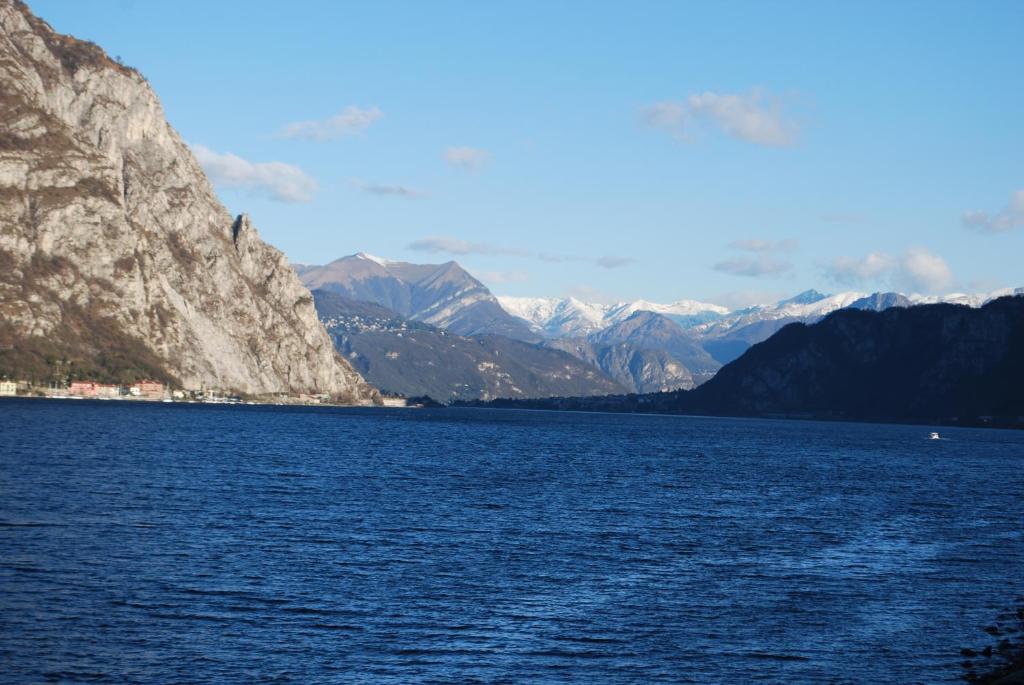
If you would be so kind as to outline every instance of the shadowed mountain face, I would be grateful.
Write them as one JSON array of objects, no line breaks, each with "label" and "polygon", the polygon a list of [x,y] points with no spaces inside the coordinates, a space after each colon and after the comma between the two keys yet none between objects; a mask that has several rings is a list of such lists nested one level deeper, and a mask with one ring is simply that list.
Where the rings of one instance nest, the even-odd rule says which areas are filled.
[{"label": "shadowed mountain face", "polygon": [[149,376],[194,389],[204,387],[255,394],[327,393],[351,402],[372,402],[376,394],[336,353],[314,310],[312,299],[279,251],[262,242],[248,216],[232,217],[219,201],[191,151],[167,122],[160,101],[141,74],[110,59],[98,46],[58,34],[16,0],[0,0],[0,374],[43,383],[71,376],[121,382]]},{"label": "shadowed mountain face", "polygon": [[594,367],[566,353],[502,336],[490,335],[463,337],[418,321],[412,321],[381,305],[353,300],[325,290],[314,290],[313,296],[322,321],[342,354],[372,383],[383,390],[408,396],[429,396],[439,401],[572,395],[588,396],[624,392],[625,388]]},{"label": "shadowed mountain face", "polygon": [[878,312],[849,309],[834,313],[815,325],[792,324],[753,348],[699,389],[680,398],[679,408],[722,413],[749,414],[805,412],[867,418],[902,418],[1024,414],[1024,297],[1007,297],[991,302],[980,309],[944,304],[888,309]]},{"label": "shadowed mountain face", "polygon": [[353,300],[370,302],[383,306],[408,319],[427,323],[460,335],[496,334],[527,341],[539,340],[526,323],[506,312],[486,287],[453,261],[438,265],[424,265],[388,261],[361,253],[336,260],[324,266],[298,265],[297,270],[307,288],[332,292]]}]

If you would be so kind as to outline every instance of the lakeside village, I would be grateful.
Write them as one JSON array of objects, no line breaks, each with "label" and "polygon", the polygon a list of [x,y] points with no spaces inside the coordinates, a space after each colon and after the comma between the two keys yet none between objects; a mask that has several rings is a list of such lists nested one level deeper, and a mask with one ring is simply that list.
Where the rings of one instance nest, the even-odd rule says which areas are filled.
[{"label": "lakeside village", "polygon": [[[171,402],[194,402],[224,404],[254,404],[258,403],[236,395],[211,389],[191,390],[172,389],[162,382],[154,380],[140,380],[128,385],[107,384],[89,380],[74,380],[66,384],[54,383],[44,386],[35,385],[27,381],[0,379],[0,397],[31,397],[57,399],[80,399],[125,400]],[[277,403],[296,404],[319,404],[329,402],[329,397],[325,395],[302,395],[295,397],[282,396]]]},{"label": "lakeside village", "polygon": [[[58,399],[84,399],[203,403],[212,404],[251,404],[332,405],[331,398],[326,394],[314,395],[302,394],[297,396],[281,395],[269,401],[265,398],[257,401],[234,394],[212,389],[188,390],[173,389],[162,382],[154,380],[140,380],[128,385],[107,384],[89,380],[73,380],[65,384],[55,382],[43,387],[26,381],[18,381],[0,378],[0,397],[28,397]],[[424,398],[415,398],[411,400],[396,396],[384,396],[382,400],[382,406],[396,408],[425,406]]]},{"label": "lakeside village", "polygon": [[126,385],[110,384],[89,380],[73,380],[68,383],[53,383],[43,386],[24,381],[0,379],[0,397],[11,397],[15,396],[60,399],[87,399],[161,401],[191,401],[229,403],[241,403],[243,398],[210,390],[189,391],[175,390],[160,381],[145,379]]}]

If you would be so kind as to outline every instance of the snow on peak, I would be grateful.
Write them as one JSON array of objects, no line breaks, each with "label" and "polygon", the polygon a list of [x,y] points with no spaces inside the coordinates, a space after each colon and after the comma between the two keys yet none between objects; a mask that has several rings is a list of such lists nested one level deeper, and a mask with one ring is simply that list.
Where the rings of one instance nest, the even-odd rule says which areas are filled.
[{"label": "snow on peak", "polygon": [[706,322],[727,314],[729,310],[721,306],[688,300],[683,300],[670,304],[663,304],[640,300],[610,304],[587,303],[573,296],[563,299],[498,296],[498,301],[507,312],[527,321],[535,331],[554,337],[585,335],[608,327],[626,319],[638,311],[649,311],[664,315],[684,326],[688,326]]},{"label": "snow on peak", "polygon": [[374,262],[382,266],[386,266],[392,262],[389,260],[364,252],[359,252],[354,255],[357,258],[365,260]]}]

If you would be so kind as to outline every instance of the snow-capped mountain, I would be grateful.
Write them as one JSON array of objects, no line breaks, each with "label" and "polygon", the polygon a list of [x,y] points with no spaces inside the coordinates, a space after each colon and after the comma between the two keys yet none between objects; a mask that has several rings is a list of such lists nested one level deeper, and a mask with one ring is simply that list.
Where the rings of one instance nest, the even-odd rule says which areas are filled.
[{"label": "snow-capped mountain", "polygon": [[832,295],[826,295],[814,290],[809,290],[792,297],[773,304],[757,305],[728,313],[719,319],[696,327],[698,333],[703,336],[714,336],[762,321],[795,320],[803,321],[820,319],[833,311],[847,307],[869,295],[865,292],[845,292]]},{"label": "snow-capped mountain", "polygon": [[690,300],[682,300],[669,304],[663,304],[639,300],[608,305],[582,302],[573,296],[565,299],[498,296],[498,301],[507,312],[528,322],[533,330],[548,337],[555,338],[585,336],[624,321],[638,311],[647,311],[664,315],[684,328],[688,328],[716,320],[730,312],[726,307]]},{"label": "snow-capped mountain", "polygon": [[991,300],[1003,296],[1024,294],[1024,288],[1006,288],[987,293],[970,294],[954,293],[938,296],[895,293],[868,293],[853,291],[829,294],[808,290],[774,303],[756,305],[732,311],[723,306],[691,300],[681,300],[667,305],[641,299],[608,305],[585,302],[573,297],[562,299],[500,296],[496,299],[507,312],[527,322],[534,331],[549,338],[580,337],[598,332],[623,321],[639,311],[653,312],[664,315],[697,337],[718,337],[751,325],[763,322],[815,321],[836,310],[849,307],[878,310],[896,306],[908,306],[943,302],[978,307]]}]

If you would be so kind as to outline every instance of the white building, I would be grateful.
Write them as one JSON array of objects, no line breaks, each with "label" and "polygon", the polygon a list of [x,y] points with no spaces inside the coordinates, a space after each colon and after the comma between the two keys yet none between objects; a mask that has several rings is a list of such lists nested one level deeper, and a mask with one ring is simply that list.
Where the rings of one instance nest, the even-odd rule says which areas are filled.
[{"label": "white building", "polygon": [[5,380],[0,380],[0,396],[15,396],[17,391],[17,384],[15,381]]}]

